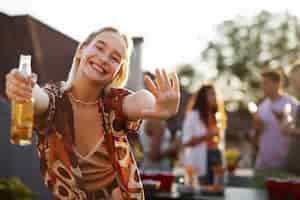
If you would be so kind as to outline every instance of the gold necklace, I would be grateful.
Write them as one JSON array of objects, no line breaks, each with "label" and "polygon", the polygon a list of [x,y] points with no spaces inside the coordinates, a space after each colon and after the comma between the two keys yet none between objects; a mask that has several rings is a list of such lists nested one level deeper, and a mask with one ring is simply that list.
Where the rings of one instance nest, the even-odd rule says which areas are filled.
[{"label": "gold necklace", "polygon": [[70,92],[69,91],[69,95],[74,102],[80,104],[88,106],[93,105],[95,105],[99,103],[99,100],[93,101],[95,102],[86,102],[78,99],[74,97],[72,93]]}]

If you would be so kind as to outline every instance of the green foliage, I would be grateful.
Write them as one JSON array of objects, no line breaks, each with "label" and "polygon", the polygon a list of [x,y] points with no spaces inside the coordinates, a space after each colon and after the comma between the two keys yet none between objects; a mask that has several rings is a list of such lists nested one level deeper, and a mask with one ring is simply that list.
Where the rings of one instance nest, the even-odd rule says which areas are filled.
[{"label": "green foliage", "polygon": [[37,195],[34,193],[25,185],[18,179],[16,178],[5,179],[1,178],[0,181],[0,197],[1,199],[4,198],[8,200],[31,200]]},{"label": "green foliage", "polygon": [[[283,14],[273,14],[266,11],[262,11],[256,16],[249,18],[239,16],[232,20],[222,22],[217,28],[218,38],[209,42],[206,48],[201,54],[201,58],[210,66],[215,66],[218,71],[218,75],[217,79],[225,79],[230,80],[234,78],[238,84],[234,91],[244,95],[246,100],[251,99],[258,99],[262,93],[258,93],[260,74],[262,70],[284,67],[284,68],[295,62],[300,56],[300,22],[298,18],[287,13]],[[234,101],[240,100],[231,91],[227,101],[233,100]],[[226,85],[226,88],[231,88],[231,85]]]},{"label": "green foliage", "polygon": [[184,64],[177,66],[177,69],[176,69],[179,79],[180,83],[186,91],[187,90],[192,91],[194,87],[196,87],[203,78],[196,70],[191,64]]}]

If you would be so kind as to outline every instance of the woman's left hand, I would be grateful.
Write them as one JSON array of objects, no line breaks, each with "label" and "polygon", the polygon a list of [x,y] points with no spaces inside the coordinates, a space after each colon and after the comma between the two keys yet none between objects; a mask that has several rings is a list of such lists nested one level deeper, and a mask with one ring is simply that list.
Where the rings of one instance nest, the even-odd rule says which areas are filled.
[{"label": "woman's left hand", "polygon": [[166,119],[176,114],[178,111],[180,99],[180,91],[178,78],[176,73],[175,72],[171,75],[170,80],[165,70],[160,70],[156,69],[155,74],[155,82],[152,81],[149,76],[145,76],[145,84],[150,92],[154,95],[156,102],[155,100],[155,105],[153,109],[151,110],[146,110],[142,111],[143,115],[148,118],[161,119]]}]

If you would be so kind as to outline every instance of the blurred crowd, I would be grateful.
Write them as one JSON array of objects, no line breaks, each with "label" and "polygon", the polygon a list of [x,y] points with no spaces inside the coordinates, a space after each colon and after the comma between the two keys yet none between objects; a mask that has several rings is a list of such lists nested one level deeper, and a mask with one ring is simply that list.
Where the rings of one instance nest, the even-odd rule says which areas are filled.
[{"label": "blurred crowd", "polygon": [[[243,158],[243,153],[241,149],[229,149],[226,142],[227,115],[224,108],[224,103],[221,97],[223,95],[212,82],[208,84],[203,84],[194,94],[190,95],[189,99],[184,105],[184,120],[177,120],[177,125],[178,129],[173,130],[168,121],[156,120],[148,120],[143,123],[140,132],[139,138],[144,150],[144,158],[141,162],[141,169],[145,171],[150,170],[169,171],[173,168],[179,166],[184,169],[185,173],[198,176],[201,182],[207,184],[213,184],[214,180],[214,176],[221,168],[221,173],[232,172],[238,165],[239,160]],[[255,171],[271,171],[276,170],[289,173],[296,176],[300,175],[300,159],[298,155],[300,152],[300,109],[298,106],[297,98],[285,92],[283,85],[283,75],[279,72],[274,70],[272,71],[266,71],[261,74],[261,89],[264,94],[264,98],[258,103],[253,102],[249,103],[249,112],[251,115],[251,128],[247,131],[247,141],[251,147],[252,163],[249,167],[253,167]],[[294,90],[296,95],[300,95],[300,64],[295,64],[290,72],[288,76],[290,85]]]},{"label": "blurred crowd", "polygon": [[[238,161],[244,157],[243,153],[241,149],[233,150],[228,148],[226,141],[227,115],[225,110],[221,92],[216,87],[213,83],[205,83],[196,92],[183,100],[180,109],[185,114],[168,120],[144,120],[141,126],[138,140],[139,146],[133,146],[133,150],[137,157],[142,171],[171,171],[177,167],[183,168],[187,174],[197,175],[202,183],[211,184],[214,182],[214,174],[222,168],[224,173],[238,167]],[[262,170],[266,171],[271,170],[278,170],[290,173],[300,177],[300,157],[298,156],[300,152],[300,110],[298,103],[297,98],[284,92],[282,74],[277,71],[266,71],[261,74],[261,89],[265,95],[263,99],[257,106],[253,101],[249,106],[249,113],[251,113],[251,129],[247,131],[249,143],[254,157],[252,165],[256,171]],[[300,64],[295,64],[289,74],[289,83],[294,90],[296,95],[300,95]],[[10,114],[9,112],[1,109],[1,119]],[[7,104],[5,99],[1,98],[1,104]]]}]

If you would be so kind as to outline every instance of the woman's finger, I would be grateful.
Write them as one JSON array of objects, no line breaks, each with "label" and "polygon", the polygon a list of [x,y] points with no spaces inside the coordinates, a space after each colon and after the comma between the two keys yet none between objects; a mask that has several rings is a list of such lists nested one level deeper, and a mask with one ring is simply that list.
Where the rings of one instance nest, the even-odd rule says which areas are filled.
[{"label": "woman's finger", "polygon": [[30,98],[31,98],[32,94],[32,90],[31,86],[27,85],[28,84],[21,81],[18,81],[18,80],[11,77],[11,78],[7,80],[6,85],[6,92],[8,96],[9,97],[15,99],[15,97]]},{"label": "woman's finger", "polygon": [[11,74],[12,78],[13,78],[21,82],[28,83],[29,85],[30,81],[30,78],[28,77],[26,77],[20,72],[16,69],[13,69],[11,72]]},{"label": "woman's finger", "polygon": [[172,83],[172,87],[175,91],[175,92],[179,94],[180,92],[179,80],[177,75],[176,72],[173,72],[171,76]]},{"label": "woman's finger", "polygon": [[169,78],[165,69],[162,69],[162,73],[165,87],[166,87],[166,90],[170,90],[171,88],[171,84]]},{"label": "woman's finger", "polygon": [[25,92],[18,87],[12,84],[8,85],[8,95],[11,99],[25,101],[30,101],[30,100],[32,97],[32,93]]},{"label": "woman's finger", "polygon": [[[17,96],[24,98],[30,99],[32,96],[32,90],[27,90],[28,88],[29,87],[17,85],[11,84],[10,87],[12,91],[12,93],[16,95]],[[25,88],[27,89],[24,89]]]},{"label": "woman's finger", "polygon": [[19,90],[21,90],[26,93],[32,93],[32,87],[30,83],[19,81],[15,79],[13,79],[8,83],[17,87],[18,87]]},{"label": "woman's finger", "polygon": [[161,91],[165,91],[166,89],[164,85],[164,83],[161,73],[159,69],[156,69],[155,72],[155,77],[157,85],[158,90]]},{"label": "woman's finger", "polygon": [[32,88],[30,84],[26,82],[18,80],[19,79],[15,79],[12,75],[6,82],[6,87],[7,85],[8,90],[12,87],[10,86],[14,86],[16,87],[20,90],[21,90],[26,93],[32,93]]},{"label": "woman's finger", "polygon": [[151,79],[148,75],[145,75],[144,77],[144,81],[146,86],[152,94],[156,97],[158,97],[158,90],[157,88]]},{"label": "woman's finger", "polygon": [[26,77],[20,73],[17,69],[12,69],[11,72],[6,75],[6,83],[14,82],[16,84],[20,84],[20,83],[31,86],[31,80],[30,80],[31,78],[30,77]]}]

